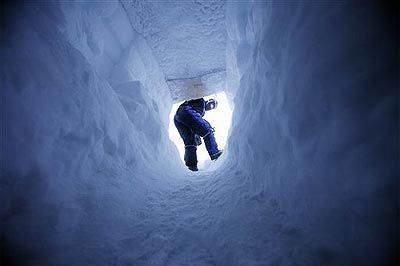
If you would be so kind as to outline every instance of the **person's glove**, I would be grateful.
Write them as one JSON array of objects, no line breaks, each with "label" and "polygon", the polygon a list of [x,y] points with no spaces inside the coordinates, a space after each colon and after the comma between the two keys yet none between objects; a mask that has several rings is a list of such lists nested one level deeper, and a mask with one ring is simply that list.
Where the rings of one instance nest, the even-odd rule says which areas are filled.
[{"label": "person's glove", "polygon": [[197,146],[200,146],[202,144],[201,137],[200,136],[196,134],[195,137],[195,141]]},{"label": "person's glove", "polygon": [[215,99],[211,99],[207,101],[206,100],[205,109],[207,111],[208,111],[216,108],[218,104],[218,103]]}]

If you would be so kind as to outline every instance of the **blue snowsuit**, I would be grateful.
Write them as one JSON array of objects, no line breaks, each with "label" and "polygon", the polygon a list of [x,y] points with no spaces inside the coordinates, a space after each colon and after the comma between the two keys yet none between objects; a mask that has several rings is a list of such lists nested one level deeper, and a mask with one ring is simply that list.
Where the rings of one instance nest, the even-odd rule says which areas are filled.
[{"label": "blue snowsuit", "polygon": [[193,100],[186,101],[180,105],[174,117],[174,122],[185,145],[185,153],[184,157],[185,163],[189,168],[193,167],[197,168],[197,153],[196,155],[197,145],[201,145],[200,135],[203,139],[207,150],[212,160],[216,159],[215,156],[220,152],[214,137],[214,131],[209,122],[202,118],[207,110],[212,109],[203,98]]}]

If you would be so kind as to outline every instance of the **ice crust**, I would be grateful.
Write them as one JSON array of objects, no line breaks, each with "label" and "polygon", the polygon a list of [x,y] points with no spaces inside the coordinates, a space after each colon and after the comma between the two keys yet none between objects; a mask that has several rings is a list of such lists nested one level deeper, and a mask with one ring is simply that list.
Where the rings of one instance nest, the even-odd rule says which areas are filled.
[{"label": "ice crust", "polygon": [[[399,42],[394,40],[394,28],[373,5],[358,6],[351,4],[302,2],[283,5],[279,2],[222,2],[175,5],[123,1],[110,3],[70,2],[13,5],[5,10],[1,46],[1,184],[0,188],[1,246],[5,259],[19,265],[343,265],[391,264],[396,256],[398,241],[398,64],[395,55]],[[168,137],[168,116],[174,99],[166,80],[174,75],[180,77],[187,72],[177,64],[185,59],[185,51],[174,62],[176,54],[148,43],[167,35],[171,44],[181,43],[185,38],[211,36],[206,48],[224,53],[223,63],[226,70],[226,92],[235,107],[230,135],[224,155],[206,171],[191,173],[184,166],[175,147]],[[216,14],[217,35],[212,24],[192,22],[199,27],[198,36],[191,32],[176,36],[162,27],[165,20],[178,24],[180,6],[184,12]],[[139,31],[132,17],[132,9],[152,24]],[[207,64],[189,74],[222,66],[206,60]]]}]

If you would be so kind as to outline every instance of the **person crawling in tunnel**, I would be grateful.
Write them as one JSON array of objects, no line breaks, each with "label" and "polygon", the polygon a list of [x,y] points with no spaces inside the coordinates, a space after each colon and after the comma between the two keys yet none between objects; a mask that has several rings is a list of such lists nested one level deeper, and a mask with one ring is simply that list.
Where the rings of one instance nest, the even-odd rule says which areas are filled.
[{"label": "person crawling in tunnel", "polygon": [[206,148],[210,156],[211,160],[215,160],[223,153],[218,148],[214,135],[214,128],[211,127],[210,123],[203,118],[205,112],[216,108],[218,103],[216,100],[212,99],[206,101],[202,98],[186,101],[180,105],[174,117],[174,123],[185,145],[185,153],[184,158],[186,166],[193,171],[198,171],[197,164],[197,146],[202,144],[200,136],[203,138]]}]

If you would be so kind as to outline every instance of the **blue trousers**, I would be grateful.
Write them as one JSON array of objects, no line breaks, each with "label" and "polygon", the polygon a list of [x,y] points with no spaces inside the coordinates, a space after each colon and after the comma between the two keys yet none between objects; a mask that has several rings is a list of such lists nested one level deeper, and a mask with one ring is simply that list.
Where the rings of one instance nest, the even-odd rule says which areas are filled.
[{"label": "blue trousers", "polygon": [[197,147],[195,134],[203,137],[207,150],[210,156],[218,152],[219,151],[214,137],[213,130],[209,122],[202,118],[202,116],[190,106],[180,106],[177,111],[174,117],[174,122],[177,129],[185,145],[185,154],[184,158],[186,166],[197,166],[197,153],[196,155]]}]

